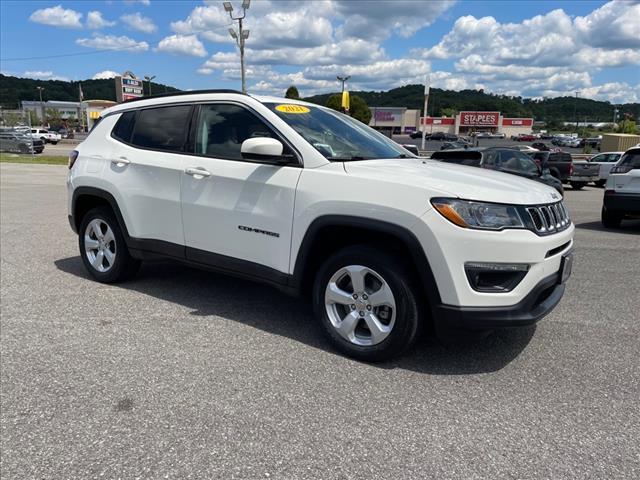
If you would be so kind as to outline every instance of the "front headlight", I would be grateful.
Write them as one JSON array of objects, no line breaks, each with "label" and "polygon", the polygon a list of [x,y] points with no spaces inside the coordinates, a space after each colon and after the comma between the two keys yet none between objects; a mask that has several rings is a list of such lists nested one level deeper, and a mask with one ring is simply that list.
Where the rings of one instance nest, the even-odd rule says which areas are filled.
[{"label": "front headlight", "polygon": [[430,201],[435,209],[442,215],[454,224],[464,228],[495,230],[500,230],[504,228],[526,228],[515,206],[508,205],[479,202],[447,198],[435,198]]}]

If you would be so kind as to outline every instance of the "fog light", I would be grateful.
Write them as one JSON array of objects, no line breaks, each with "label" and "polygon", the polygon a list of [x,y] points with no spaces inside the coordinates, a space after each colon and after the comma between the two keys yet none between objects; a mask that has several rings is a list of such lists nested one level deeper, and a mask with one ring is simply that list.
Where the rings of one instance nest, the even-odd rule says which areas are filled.
[{"label": "fog light", "polygon": [[529,264],[513,264],[493,263],[469,262],[465,264],[465,273],[472,288],[477,291],[482,292],[502,293],[511,291],[519,284],[526,275],[529,269]]}]

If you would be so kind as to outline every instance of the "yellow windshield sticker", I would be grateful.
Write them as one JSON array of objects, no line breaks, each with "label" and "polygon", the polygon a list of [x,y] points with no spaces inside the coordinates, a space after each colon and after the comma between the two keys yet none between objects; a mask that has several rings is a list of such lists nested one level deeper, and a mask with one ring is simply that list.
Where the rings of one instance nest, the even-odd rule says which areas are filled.
[{"label": "yellow windshield sticker", "polygon": [[292,104],[282,104],[276,106],[275,109],[280,112],[294,114],[298,114],[309,113],[310,109],[304,106]]}]

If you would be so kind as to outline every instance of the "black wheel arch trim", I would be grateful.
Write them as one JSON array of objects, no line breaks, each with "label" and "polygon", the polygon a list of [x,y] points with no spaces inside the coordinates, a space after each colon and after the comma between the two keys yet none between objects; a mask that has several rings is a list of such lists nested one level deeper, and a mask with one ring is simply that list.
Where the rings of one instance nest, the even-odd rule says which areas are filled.
[{"label": "black wheel arch trim", "polygon": [[343,215],[325,215],[317,218],[309,225],[302,241],[296,258],[293,275],[291,279],[291,287],[297,291],[301,290],[306,267],[309,263],[310,256],[315,240],[323,228],[340,226],[360,228],[377,231],[399,238],[409,251],[422,284],[422,291],[426,296],[432,313],[436,306],[441,304],[441,299],[437,284],[427,256],[418,239],[411,231],[406,228],[390,222],[362,217]]}]

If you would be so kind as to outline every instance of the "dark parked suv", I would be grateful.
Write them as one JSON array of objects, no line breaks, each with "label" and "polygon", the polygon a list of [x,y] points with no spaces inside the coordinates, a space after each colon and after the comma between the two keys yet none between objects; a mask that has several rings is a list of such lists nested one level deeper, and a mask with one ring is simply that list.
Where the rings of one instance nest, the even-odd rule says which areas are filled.
[{"label": "dark parked suv", "polygon": [[0,132],[0,151],[4,152],[21,153],[27,154],[28,153],[41,153],[44,149],[44,142],[39,139],[32,139],[31,137],[13,129],[2,129]]},{"label": "dark parked suv", "polygon": [[471,148],[462,150],[445,150],[434,152],[430,158],[449,163],[454,163],[491,169],[513,174],[546,184],[553,187],[563,195],[562,182],[552,175],[547,164],[538,165],[526,154],[514,149],[504,148],[488,148],[482,149]]}]

